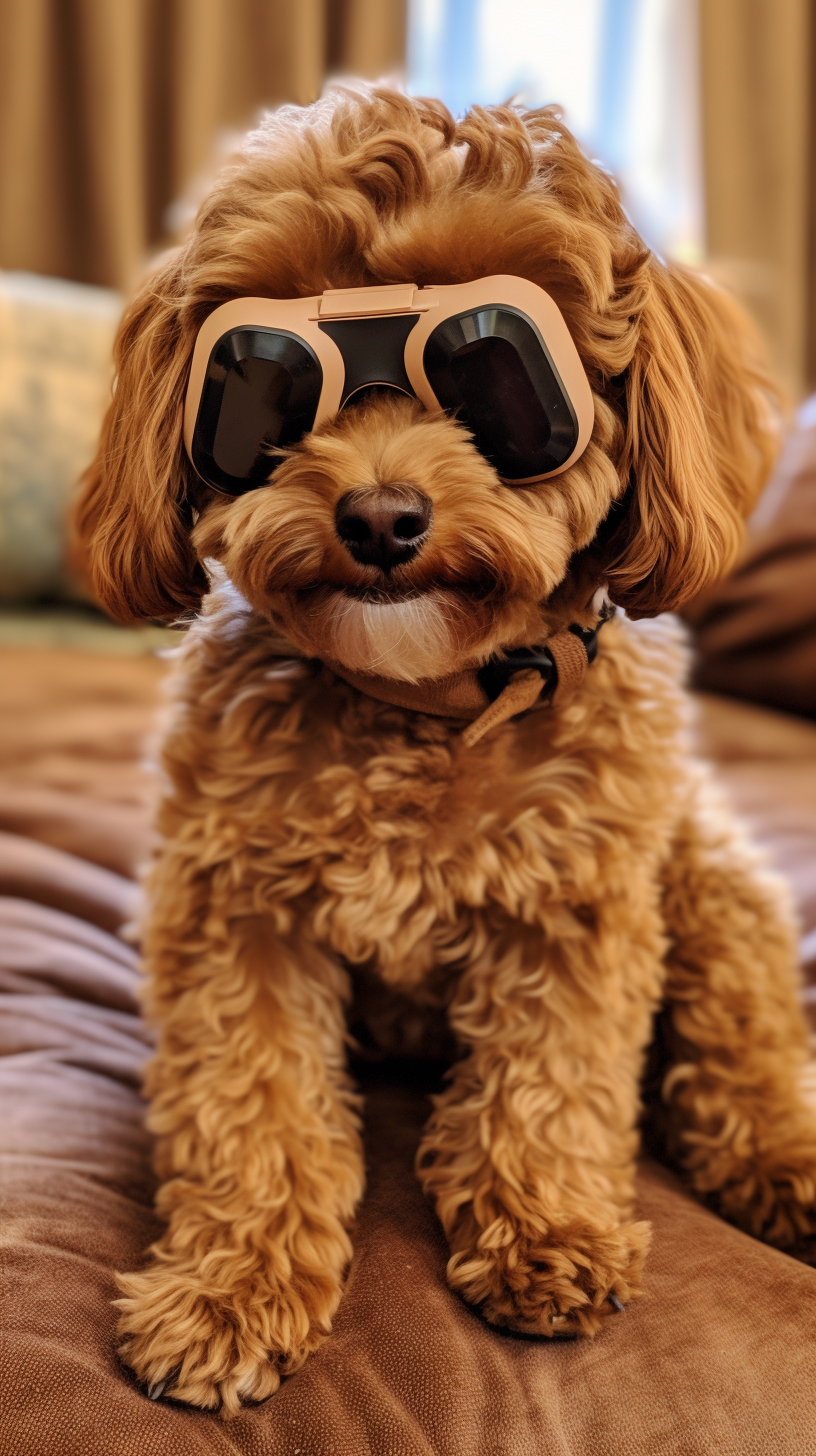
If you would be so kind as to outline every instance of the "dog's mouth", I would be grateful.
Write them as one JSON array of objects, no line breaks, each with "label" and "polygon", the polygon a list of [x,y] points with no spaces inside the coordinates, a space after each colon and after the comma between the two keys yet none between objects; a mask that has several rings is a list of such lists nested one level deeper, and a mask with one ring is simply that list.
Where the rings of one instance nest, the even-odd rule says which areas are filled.
[{"label": "dog's mouth", "polygon": [[538,611],[534,603],[508,591],[504,582],[462,581],[397,582],[392,579],[386,583],[311,582],[279,597],[281,620],[288,635],[307,653],[359,673],[409,682],[433,680],[483,660],[486,648],[497,650],[506,644],[525,640],[538,628]]},{"label": "dog's mouth", "polygon": [[501,585],[496,581],[483,578],[453,581],[433,576],[426,581],[396,579],[392,576],[383,581],[372,583],[356,583],[329,579],[317,580],[297,588],[294,595],[299,603],[306,605],[317,597],[325,599],[331,597],[377,606],[385,606],[419,601],[430,596],[438,598],[443,594],[447,599],[460,598],[465,602],[476,603],[495,602],[503,596]]},{"label": "dog's mouth", "polygon": [[421,598],[430,588],[419,588],[414,585],[380,587],[382,586],[365,586],[347,585],[339,588],[341,594],[353,600],[377,605],[381,605],[405,602]]},{"label": "dog's mouth", "polygon": [[447,597],[459,597],[468,602],[485,602],[499,599],[503,594],[502,585],[495,577],[479,576],[450,578],[442,574],[434,574],[423,580],[413,576],[409,579],[391,576],[381,582],[369,583],[326,582],[319,585],[331,588],[347,597],[357,601],[384,604],[404,602],[419,599],[430,594],[444,593]]}]

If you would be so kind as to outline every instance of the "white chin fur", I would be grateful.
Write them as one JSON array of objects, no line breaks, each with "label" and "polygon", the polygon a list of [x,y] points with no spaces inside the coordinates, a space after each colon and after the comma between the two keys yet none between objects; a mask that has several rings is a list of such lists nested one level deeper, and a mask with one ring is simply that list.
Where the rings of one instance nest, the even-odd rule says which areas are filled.
[{"label": "white chin fur", "polygon": [[381,603],[362,601],[339,594],[331,609],[331,655],[351,670],[409,682],[442,676],[451,669],[449,665],[455,646],[444,593],[434,591],[402,601]]}]

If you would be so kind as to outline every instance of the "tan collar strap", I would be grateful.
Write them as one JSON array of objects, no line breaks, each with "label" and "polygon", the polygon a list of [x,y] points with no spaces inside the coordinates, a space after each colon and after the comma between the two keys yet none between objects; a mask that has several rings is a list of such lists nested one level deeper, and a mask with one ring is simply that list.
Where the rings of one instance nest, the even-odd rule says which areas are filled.
[{"label": "tan collar strap", "polygon": [[605,606],[595,628],[584,628],[575,623],[553,635],[541,649],[521,648],[490,659],[482,669],[473,669],[414,684],[353,672],[334,660],[325,659],[330,669],[359,691],[381,701],[409,710],[437,716],[470,720],[461,737],[464,745],[470,747],[494,728],[522,712],[545,707],[549,702],[563,707],[580,688],[588,668],[597,655],[599,629],[614,613],[614,607]]}]

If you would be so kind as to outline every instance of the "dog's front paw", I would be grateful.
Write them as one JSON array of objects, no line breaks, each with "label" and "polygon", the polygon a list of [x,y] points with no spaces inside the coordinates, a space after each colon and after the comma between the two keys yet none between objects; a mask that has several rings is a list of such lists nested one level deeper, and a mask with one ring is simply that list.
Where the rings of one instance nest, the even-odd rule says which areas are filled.
[{"label": "dog's front paw", "polygon": [[452,1288],[477,1307],[491,1323],[525,1333],[559,1337],[596,1334],[604,1315],[625,1306],[640,1293],[640,1278],[651,1235],[649,1223],[628,1223],[601,1230],[582,1225],[565,1226],[543,1237],[512,1225],[509,1221],[499,1220],[487,1231],[468,1230],[469,1237],[463,1239],[464,1229],[452,1241],[453,1253],[448,1265],[448,1280]]},{"label": "dog's front paw", "polygon": [[247,1275],[243,1288],[205,1288],[194,1273],[157,1263],[141,1273],[116,1276],[123,1297],[114,1302],[121,1312],[119,1331],[126,1339],[119,1352],[154,1397],[160,1394],[201,1408],[220,1408],[224,1416],[236,1415],[243,1403],[263,1400],[277,1390],[281,1376],[297,1369],[327,1333],[340,1296],[339,1280],[331,1291],[325,1283],[318,1296],[323,1307],[308,1309],[302,1295],[291,1287],[272,1292],[264,1288],[265,1281]]},{"label": "dog's front paw", "polygon": [[696,1192],[722,1216],[762,1241],[781,1249],[804,1262],[816,1265],[816,1126],[809,1117],[806,1127],[796,1126],[795,1108],[791,1114],[792,1127],[787,1137],[763,1128],[761,1150],[754,1148],[710,1147],[710,1141],[694,1131],[684,1134],[688,1149],[684,1160]]}]

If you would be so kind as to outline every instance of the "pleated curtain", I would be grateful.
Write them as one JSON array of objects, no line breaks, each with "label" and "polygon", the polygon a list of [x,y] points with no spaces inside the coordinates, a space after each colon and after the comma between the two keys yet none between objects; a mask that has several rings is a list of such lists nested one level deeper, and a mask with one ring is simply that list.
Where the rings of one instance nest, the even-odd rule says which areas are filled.
[{"label": "pleated curtain", "polygon": [[126,288],[141,268],[146,253],[164,240],[174,220],[171,204],[195,186],[195,178],[212,167],[219,135],[251,125],[263,107],[285,101],[308,103],[319,95],[327,75],[379,76],[399,73],[404,62],[405,0],[0,0],[0,268],[31,271]]},{"label": "pleated curtain", "polygon": [[795,401],[816,386],[816,236],[814,229],[815,164],[814,53],[814,0],[699,0],[701,108],[707,251],[710,270],[733,288],[753,312],[771,346],[774,361]]}]

